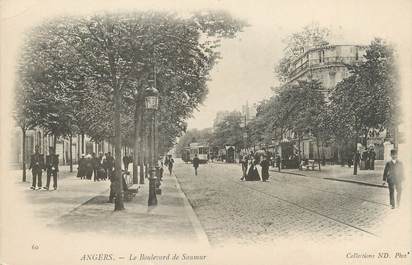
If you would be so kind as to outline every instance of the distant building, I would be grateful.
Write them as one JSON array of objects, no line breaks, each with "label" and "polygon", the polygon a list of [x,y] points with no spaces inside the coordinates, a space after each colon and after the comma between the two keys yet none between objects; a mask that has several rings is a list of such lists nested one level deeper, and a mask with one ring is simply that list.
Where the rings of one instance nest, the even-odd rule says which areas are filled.
[{"label": "distant building", "polygon": [[247,123],[256,117],[257,111],[257,104],[255,103],[251,105],[250,106],[248,102],[246,102],[246,104],[242,106],[242,116],[246,119],[246,123]]}]

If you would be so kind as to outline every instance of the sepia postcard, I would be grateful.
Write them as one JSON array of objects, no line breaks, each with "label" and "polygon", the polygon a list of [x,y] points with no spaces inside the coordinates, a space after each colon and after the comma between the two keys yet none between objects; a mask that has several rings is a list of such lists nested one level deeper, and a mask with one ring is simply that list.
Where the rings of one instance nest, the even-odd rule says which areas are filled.
[{"label": "sepia postcard", "polygon": [[169,1],[94,0],[83,1],[3,0],[0,4],[0,174],[0,265],[88,264],[271,265],[412,264],[411,143],[412,4],[411,0],[309,0],[272,1],[228,0]]}]

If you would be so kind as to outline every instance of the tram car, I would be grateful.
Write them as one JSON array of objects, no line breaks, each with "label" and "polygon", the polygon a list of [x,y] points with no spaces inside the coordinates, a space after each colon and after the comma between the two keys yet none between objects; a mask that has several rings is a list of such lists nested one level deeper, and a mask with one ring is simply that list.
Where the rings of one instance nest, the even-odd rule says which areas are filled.
[{"label": "tram car", "polygon": [[198,143],[192,143],[189,145],[190,153],[190,161],[192,161],[196,154],[198,158],[200,163],[207,163],[209,159],[209,146],[207,145],[202,144]]}]

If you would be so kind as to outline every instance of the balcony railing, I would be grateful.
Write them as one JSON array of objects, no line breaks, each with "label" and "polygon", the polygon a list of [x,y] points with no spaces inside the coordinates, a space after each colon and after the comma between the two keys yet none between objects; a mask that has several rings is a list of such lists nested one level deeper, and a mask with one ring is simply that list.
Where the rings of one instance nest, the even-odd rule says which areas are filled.
[{"label": "balcony railing", "polygon": [[312,67],[316,67],[332,65],[337,64],[353,64],[357,62],[356,57],[343,57],[335,56],[333,57],[324,57],[322,61],[318,59],[310,59],[305,61],[299,66],[290,71],[289,75],[292,79],[297,75],[304,71],[305,70]]}]

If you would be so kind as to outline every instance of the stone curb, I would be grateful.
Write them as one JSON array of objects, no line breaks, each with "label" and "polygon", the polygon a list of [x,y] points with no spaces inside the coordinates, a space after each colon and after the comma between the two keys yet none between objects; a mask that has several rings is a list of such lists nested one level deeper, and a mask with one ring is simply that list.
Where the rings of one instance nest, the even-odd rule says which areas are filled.
[{"label": "stone curb", "polygon": [[273,169],[269,169],[269,171],[277,173],[280,173],[293,175],[304,176],[306,177],[308,175],[297,173],[292,172],[280,171],[280,172],[277,170]]},{"label": "stone curb", "polygon": [[[327,178],[318,177],[314,177],[312,178],[325,179],[323,180],[337,181],[350,183],[362,185],[376,187],[382,188],[386,188],[386,186],[384,185],[375,184],[366,182],[359,181],[353,180],[341,179],[335,178],[331,178],[325,177]],[[270,170],[271,172],[287,174],[294,175],[302,176],[307,177],[311,177],[304,174],[289,172],[282,171],[284,172],[279,172],[276,170]]]},{"label": "stone curb", "polygon": [[173,171],[174,180],[176,185],[177,190],[179,194],[183,200],[185,209],[188,216],[192,224],[195,231],[197,237],[200,242],[208,246],[210,246],[210,244],[208,240],[208,238],[201,224],[194,211],[185,194],[182,190],[178,180],[177,179],[176,175]]},{"label": "stone curb", "polygon": [[362,185],[377,187],[382,188],[387,188],[387,186],[383,185],[375,184],[366,182],[351,180],[342,179],[332,178],[321,178],[324,179],[333,181],[337,181],[351,183]]}]

